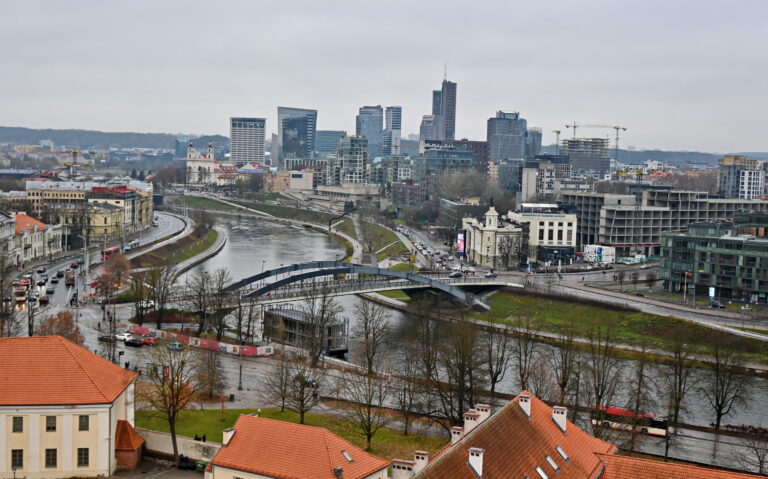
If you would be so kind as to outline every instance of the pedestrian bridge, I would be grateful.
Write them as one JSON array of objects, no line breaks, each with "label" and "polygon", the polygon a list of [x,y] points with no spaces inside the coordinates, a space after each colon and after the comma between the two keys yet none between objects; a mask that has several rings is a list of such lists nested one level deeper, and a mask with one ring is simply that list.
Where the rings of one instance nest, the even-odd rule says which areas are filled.
[{"label": "pedestrian bridge", "polygon": [[[386,290],[428,288],[439,290],[479,310],[488,311],[490,306],[473,293],[460,289],[467,286],[523,286],[518,284],[512,284],[500,278],[471,277],[447,278],[447,273],[418,274],[334,261],[317,261],[290,265],[270,270],[238,281],[228,287],[229,291],[241,290],[243,298],[253,299],[262,304],[266,304],[300,300],[323,294],[333,296],[367,293]],[[331,275],[334,279],[322,279]]]}]

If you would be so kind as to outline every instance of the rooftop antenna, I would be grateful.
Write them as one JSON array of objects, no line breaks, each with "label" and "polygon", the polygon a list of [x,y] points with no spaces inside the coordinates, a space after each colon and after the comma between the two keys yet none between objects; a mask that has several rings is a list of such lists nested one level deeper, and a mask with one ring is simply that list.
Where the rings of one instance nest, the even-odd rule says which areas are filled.
[{"label": "rooftop antenna", "polygon": [[444,81],[447,81],[447,61],[444,61]]}]

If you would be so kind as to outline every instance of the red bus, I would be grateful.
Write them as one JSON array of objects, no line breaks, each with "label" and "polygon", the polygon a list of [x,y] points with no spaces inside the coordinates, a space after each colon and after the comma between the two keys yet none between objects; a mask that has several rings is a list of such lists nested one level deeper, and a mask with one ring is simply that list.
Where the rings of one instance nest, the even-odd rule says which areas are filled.
[{"label": "red bus", "polygon": [[663,418],[659,418],[654,414],[641,412],[636,415],[633,411],[612,406],[607,407],[602,406],[598,409],[592,408],[591,421],[593,425],[601,425],[601,427],[632,431],[634,425],[635,430],[643,434],[658,436],[666,436],[669,431],[669,426],[667,421]]},{"label": "red bus", "polygon": [[102,261],[105,261],[115,254],[122,252],[120,246],[115,246],[113,247],[107,248],[101,251],[101,255]]}]

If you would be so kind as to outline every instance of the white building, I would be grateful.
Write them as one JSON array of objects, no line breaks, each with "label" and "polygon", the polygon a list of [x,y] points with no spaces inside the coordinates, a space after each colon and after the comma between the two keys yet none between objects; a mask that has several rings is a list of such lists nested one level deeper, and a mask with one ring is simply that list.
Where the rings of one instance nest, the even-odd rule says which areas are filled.
[{"label": "white building", "polygon": [[462,225],[465,235],[464,253],[467,262],[492,268],[501,267],[508,268],[517,266],[524,262],[528,248],[527,243],[527,236],[522,225],[502,219],[492,205],[484,216],[483,221],[473,218],[463,218]]},{"label": "white building", "polygon": [[13,248],[11,252],[12,261],[19,266],[36,259],[49,257],[62,251],[62,227],[59,225],[47,225],[23,213],[17,213],[15,216],[15,231]]},{"label": "white building", "polygon": [[0,338],[0,479],[23,478],[104,477],[111,476],[119,466],[136,467],[142,442],[134,429],[134,382],[138,375],[120,367],[59,336],[36,336],[19,338]]},{"label": "white building", "polygon": [[539,250],[543,247],[566,248],[576,248],[577,218],[575,214],[564,213],[556,204],[537,204],[523,203],[519,212],[510,211],[507,216],[510,221],[529,224],[528,256],[530,259],[537,258]]},{"label": "white building", "polygon": [[264,163],[265,135],[265,128],[266,120],[261,118],[230,117],[230,152],[231,158],[236,166],[241,166],[251,162]]}]

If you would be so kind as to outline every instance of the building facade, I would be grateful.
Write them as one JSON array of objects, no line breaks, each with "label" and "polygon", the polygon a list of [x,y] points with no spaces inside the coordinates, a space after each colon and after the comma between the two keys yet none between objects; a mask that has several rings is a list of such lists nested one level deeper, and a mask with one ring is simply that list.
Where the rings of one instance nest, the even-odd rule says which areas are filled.
[{"label": "building facade", "polygon": [[338,130],[317,130],[315,142],[315,157],[320,158],[327,158],[335,156],[342,137],[346,136],[346,131]]},{"label": "building facade", "polygon": [[266,120],[262,118],[230,117],[230,153],[232,162],[237,166],[242,166],[248,163],[253,162],[264,163],[265,135]]},{"label": "building facade", "polygon": [[492,268],[515,268],[526,263],[528,248],[528,229],[526,225],[519,224],[501,217],[492,205],[486,213],[483,219],[467,218],[463,219],[464,248],[465,260],[469,263]]},{"label": "building facade", "polygon": [[296,134],[298,136],[287,138],[290,140],[289,149],[294,147],[290,145],[297,145],[301,147],[299,153],[304,152],[309,152],[311,156],[315,150],[315,144],[317,120],[317,110],[286,107],[278,107],[278,143],[276,151],[279,154],[277,158],[272,157],[272,162],[273,166],[282,166],[284,158],[291,157],[301,157],[296,155],[297,151],[285,150],[286,131],[284,129],[286,119],[304,118],[304,121],[292,122],[288,124],[301,131],[304,136],[299,136],[299,131],[287,132],[292,135]]},{"label": "building facade", "polygon": [[374,106],[364,106],[360,108],[356,120],[356,136],[367,138],[367,157],[372,160],[382,155],[382,144],[384,124],[384,111],[380,105]]},{"label": "building facade", "polygon": [[402,107],[398,106],[388,106],[385,110],[385,127],[382,133],[382,155],[387,156],[400,155],[401,134],[402,128]]},{"label": "building facade", "polygon": [[489,161],[496,162],[509,159],[523,159],[526,155],[526,141],[527,121],[520,117],[519,112],[512,112],[498,111],[495,117],[487,119],[487,141],[489,145]]},{"label": "building facade", "polygon": [[537,259],[549,262],[568,262],[574,256],[576,247],[577,218],[575,214],[564,213],[556,204],[533,204],[523,203],[519,211],[511,211],[506,215],[509,220],[516,223],[529,225],[528,250],[528,256],[529,260]]},{"label": "building facade", "polygon": [[719,170],[718,173],[719,194],[727,198],[752,199],[765,194],[765,172],[761,161],[750,159],[742,155],[726,155],[718,161]]},{"label": "building facade", "polygon": [[342,138],[337,151],[336,158],[330,160],[327,173],[326,184],[329,186],[340,185],[344,183],[364,183],[367,181],[368,151],[368,139],[363,136],[350,136]]}]

